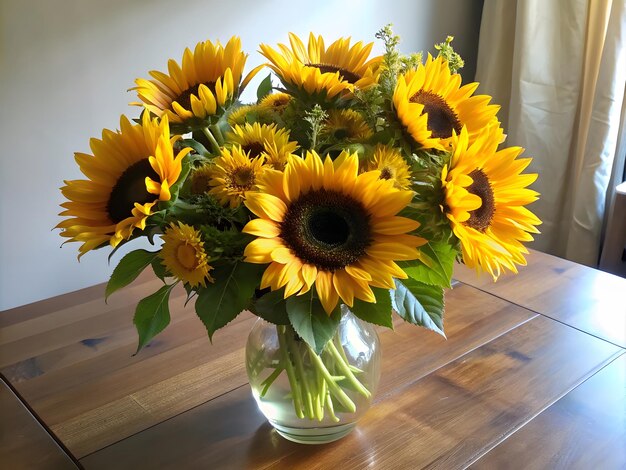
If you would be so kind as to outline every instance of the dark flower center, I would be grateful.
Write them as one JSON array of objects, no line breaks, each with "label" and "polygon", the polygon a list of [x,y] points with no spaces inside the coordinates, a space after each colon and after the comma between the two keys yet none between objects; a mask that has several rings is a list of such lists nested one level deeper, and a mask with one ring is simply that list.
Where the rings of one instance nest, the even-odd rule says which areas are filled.
[{"label": "dark flower center", "polygon": [[495,212],[495,202],[493,190],[486,174],[481,169],[477,169],[468,174],[474,181],[467,189],[469,193],[479,196],[483,202],[480,208],[470,212],[470,218],[464,222],[467,226],[471,227],[483,233],[489,228]]},{"label": "dark flower center", "polygon": [[393,178],[393,174],[390,168],[386,167],[385,167],[381,169],[380,179],[388,180]]},{"label": "dark flower center", "polygon": [[144,204],[155,200],[157,196],[148,192],[145,183],[145,178],[148,177],[155,181],[160,181],[160,177],[152,167],[147,158],[137,162],[126,169],[124,173],[121,175],[111,191],[107,205],[107,212],[111,220],[116,224],[132,215],[132,211],[135,203]]},{"label": "dark flower center", "polygon": [[339,140],[343,140],[349,137],[351,137],[351,134],[347,128],[339,128],[334,131],[333,135],[335,139]]},{"label": "dark flower center", "polygon": [[206,193],[210,188],[210,183],[209,185],[210,177],[206,171],[197,171],[192,174],[191,183],[191,191],[193,194],[200,195]]},{"label": "dark flower center", "polygon": [[239,190],[243,190],[251,188],[255,181],[255,175],[254,171],[250,168],[246,167],[239,167],[234,170],[231,175],[231,185]]},{"label": "dark flower center", "polygon": [[363,77],[355,73],[333,65],[325,64],[312,64],[306,64],[307,67],[311,67],[318,68],[321,73],[334,73],[339,72],[342,79],[352,84],[354,84]]},{"label": "dark flower center", "polygon": [[370,216],[361,203],[342,193],[320,189],[303,195],[290,205],[281,226],[280,236],[302,261],[316,266],[319,270],[332,271],[343,268],[355,262],[365,255],[365,250],[371,242],[370,229]]},{"label": "dark flower center", "polygon": [[432,138],[447,138],[451,136],[453,129],[457,134],[461,132],[462,126],[456,114],[444,99],[440,96],[429,91],[421,90],[411,97],[410,101],[414,103],[419,103],[425,106],[421,114],[428,113],[427,127],[432,133]]},{"label": "dark flower center", "polygon": [[242,146],[242,150],[247,153],[250,159],[257,157],[266,150],[265,149],[262,143],[258,142],[250,142]]},{"label": "dark flower center", "polygon": [[[186,110],[191,110],[191,96],[192,94],[199,98],[198,89],[201,84],[196,84],[185,90],[177,97],[172,101],[175,101]],[[215,94],[215,82],[208,82],[203,84],[208,87],[213,94]]]},{"label": "dark flower center", "polygon": [[285,107],[289,104],[290,100],[290,96],[280,96],[272,101],[272,107],[275,109],[279,109],[279,110]]}]

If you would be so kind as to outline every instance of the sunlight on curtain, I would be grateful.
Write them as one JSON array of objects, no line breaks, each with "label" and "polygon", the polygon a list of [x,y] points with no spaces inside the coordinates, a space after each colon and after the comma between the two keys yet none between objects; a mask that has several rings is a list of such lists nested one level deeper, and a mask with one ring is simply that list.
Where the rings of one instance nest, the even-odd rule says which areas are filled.
[{"label": "sunlight on curtain", "polygon": [[483,12],[476,79],[481,82],[481,92],[493,95],[496,102],[504,103],[500,115],[508,135],[508,145],[522,145],[534,159],[531,169],[541,175],[533,187],[543,196],[532,208],[544,222],[534,248],[589,265],[597,265],[606,197],[614,164],[626,76],[626,6],[624,0],[485,0]]}]

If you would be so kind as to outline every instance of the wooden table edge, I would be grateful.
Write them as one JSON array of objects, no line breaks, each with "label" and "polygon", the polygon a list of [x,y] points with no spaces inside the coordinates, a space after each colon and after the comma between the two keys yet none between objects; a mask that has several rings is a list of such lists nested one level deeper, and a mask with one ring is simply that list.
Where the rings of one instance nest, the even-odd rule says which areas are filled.
[{"label": "wooden table edge", "polygon": [[65,456],[70,462],[80,469],[84,468],[80,462],[69,450],[65,445],[54,433],[22,396],[19,392],[1,372],[0,375],[0,384],[5,386],[12,395],[16,402],[16,406],[22,407],[32,420],[45,433],[52,443],[57,447],[59,452]]}]

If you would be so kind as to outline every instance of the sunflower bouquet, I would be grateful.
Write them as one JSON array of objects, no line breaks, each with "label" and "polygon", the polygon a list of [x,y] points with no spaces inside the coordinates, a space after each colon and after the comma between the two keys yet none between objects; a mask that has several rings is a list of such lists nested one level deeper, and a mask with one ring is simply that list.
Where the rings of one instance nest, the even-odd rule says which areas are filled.
[{"label": "sunflower bouquet", "polygon": [[[489,96],[475,94],[478,83],[462,85],[458,69],[464,64],[451,47],[452,37],[435,47],[437,54],[401,56],[397,38],[387,26],[376,35],[385,45],[384,55],[371,57],[372,45],[343,38],[326,46],[323,38],[310,35],[307,44],[291,33],[288,45],[259,46],[267,62],[244,76],[246,57],[236,36],[224,45],[207,41],[184,51],[181,64],[170,59],[167,72],[151,71],[148,78],[134,81],[141,115],[133,121],[122,115],[119,130],[106,130],[90,141],[91,154],[76,152],[75,159],[87,179],[66,181],[60,235],[80,244],[79,255],[107,245],[114,249],[143,236],[156,246],[153,250],[137,249],[121,258],[106,288],[106,296],[129,284],[148,266],[164,282],[160,289],[137,303],[134,320],[139,336],[138,352],[169,324],[169,295],[176,285],[183,285],[210,337],[246,309],[275,325],[283,355],[274,361],[273,371],[265,377],[259,394],[262,398],[279,376],[287,376],[291,390],[289,397],[299,418],[339,420],[339,412],[355,412],[355,396],[371,398],[372,387],[359,378],[360,368],[349,363],[341,342],[334,339],[344,311],[370,324],[392,327],[392,313],[443,335],[444,288],[449,288],[455,259],[496,277],[525,263],[523,242],[530,241],[540,221],[525,206],[539,197],[529,186],[538,175],[522,173],[530,162],[519,147],[500,148],[505,138]],[[241,103],[241,91],[264,66],[271,72],[260,84],[255,103]]]}]

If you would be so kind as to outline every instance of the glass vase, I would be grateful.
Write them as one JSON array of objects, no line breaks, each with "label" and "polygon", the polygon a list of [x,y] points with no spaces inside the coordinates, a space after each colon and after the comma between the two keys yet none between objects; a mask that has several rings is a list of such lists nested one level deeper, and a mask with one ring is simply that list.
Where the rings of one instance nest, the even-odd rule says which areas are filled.
[{"label": "glass vase", "polygon": [[319,355],[298,336],[290,325],[275,325],[258,318],[250,333],[246,346],[246,366],[252,392],[261,411],[278,433],[287,439],[298,443],[319,444],[335,441],[348,434],[370,406],[380,378],[380,346],[377,333],[371,324],[362,321],[352,314],[346,306],[342,306],[342,317],[336,333]]}]

